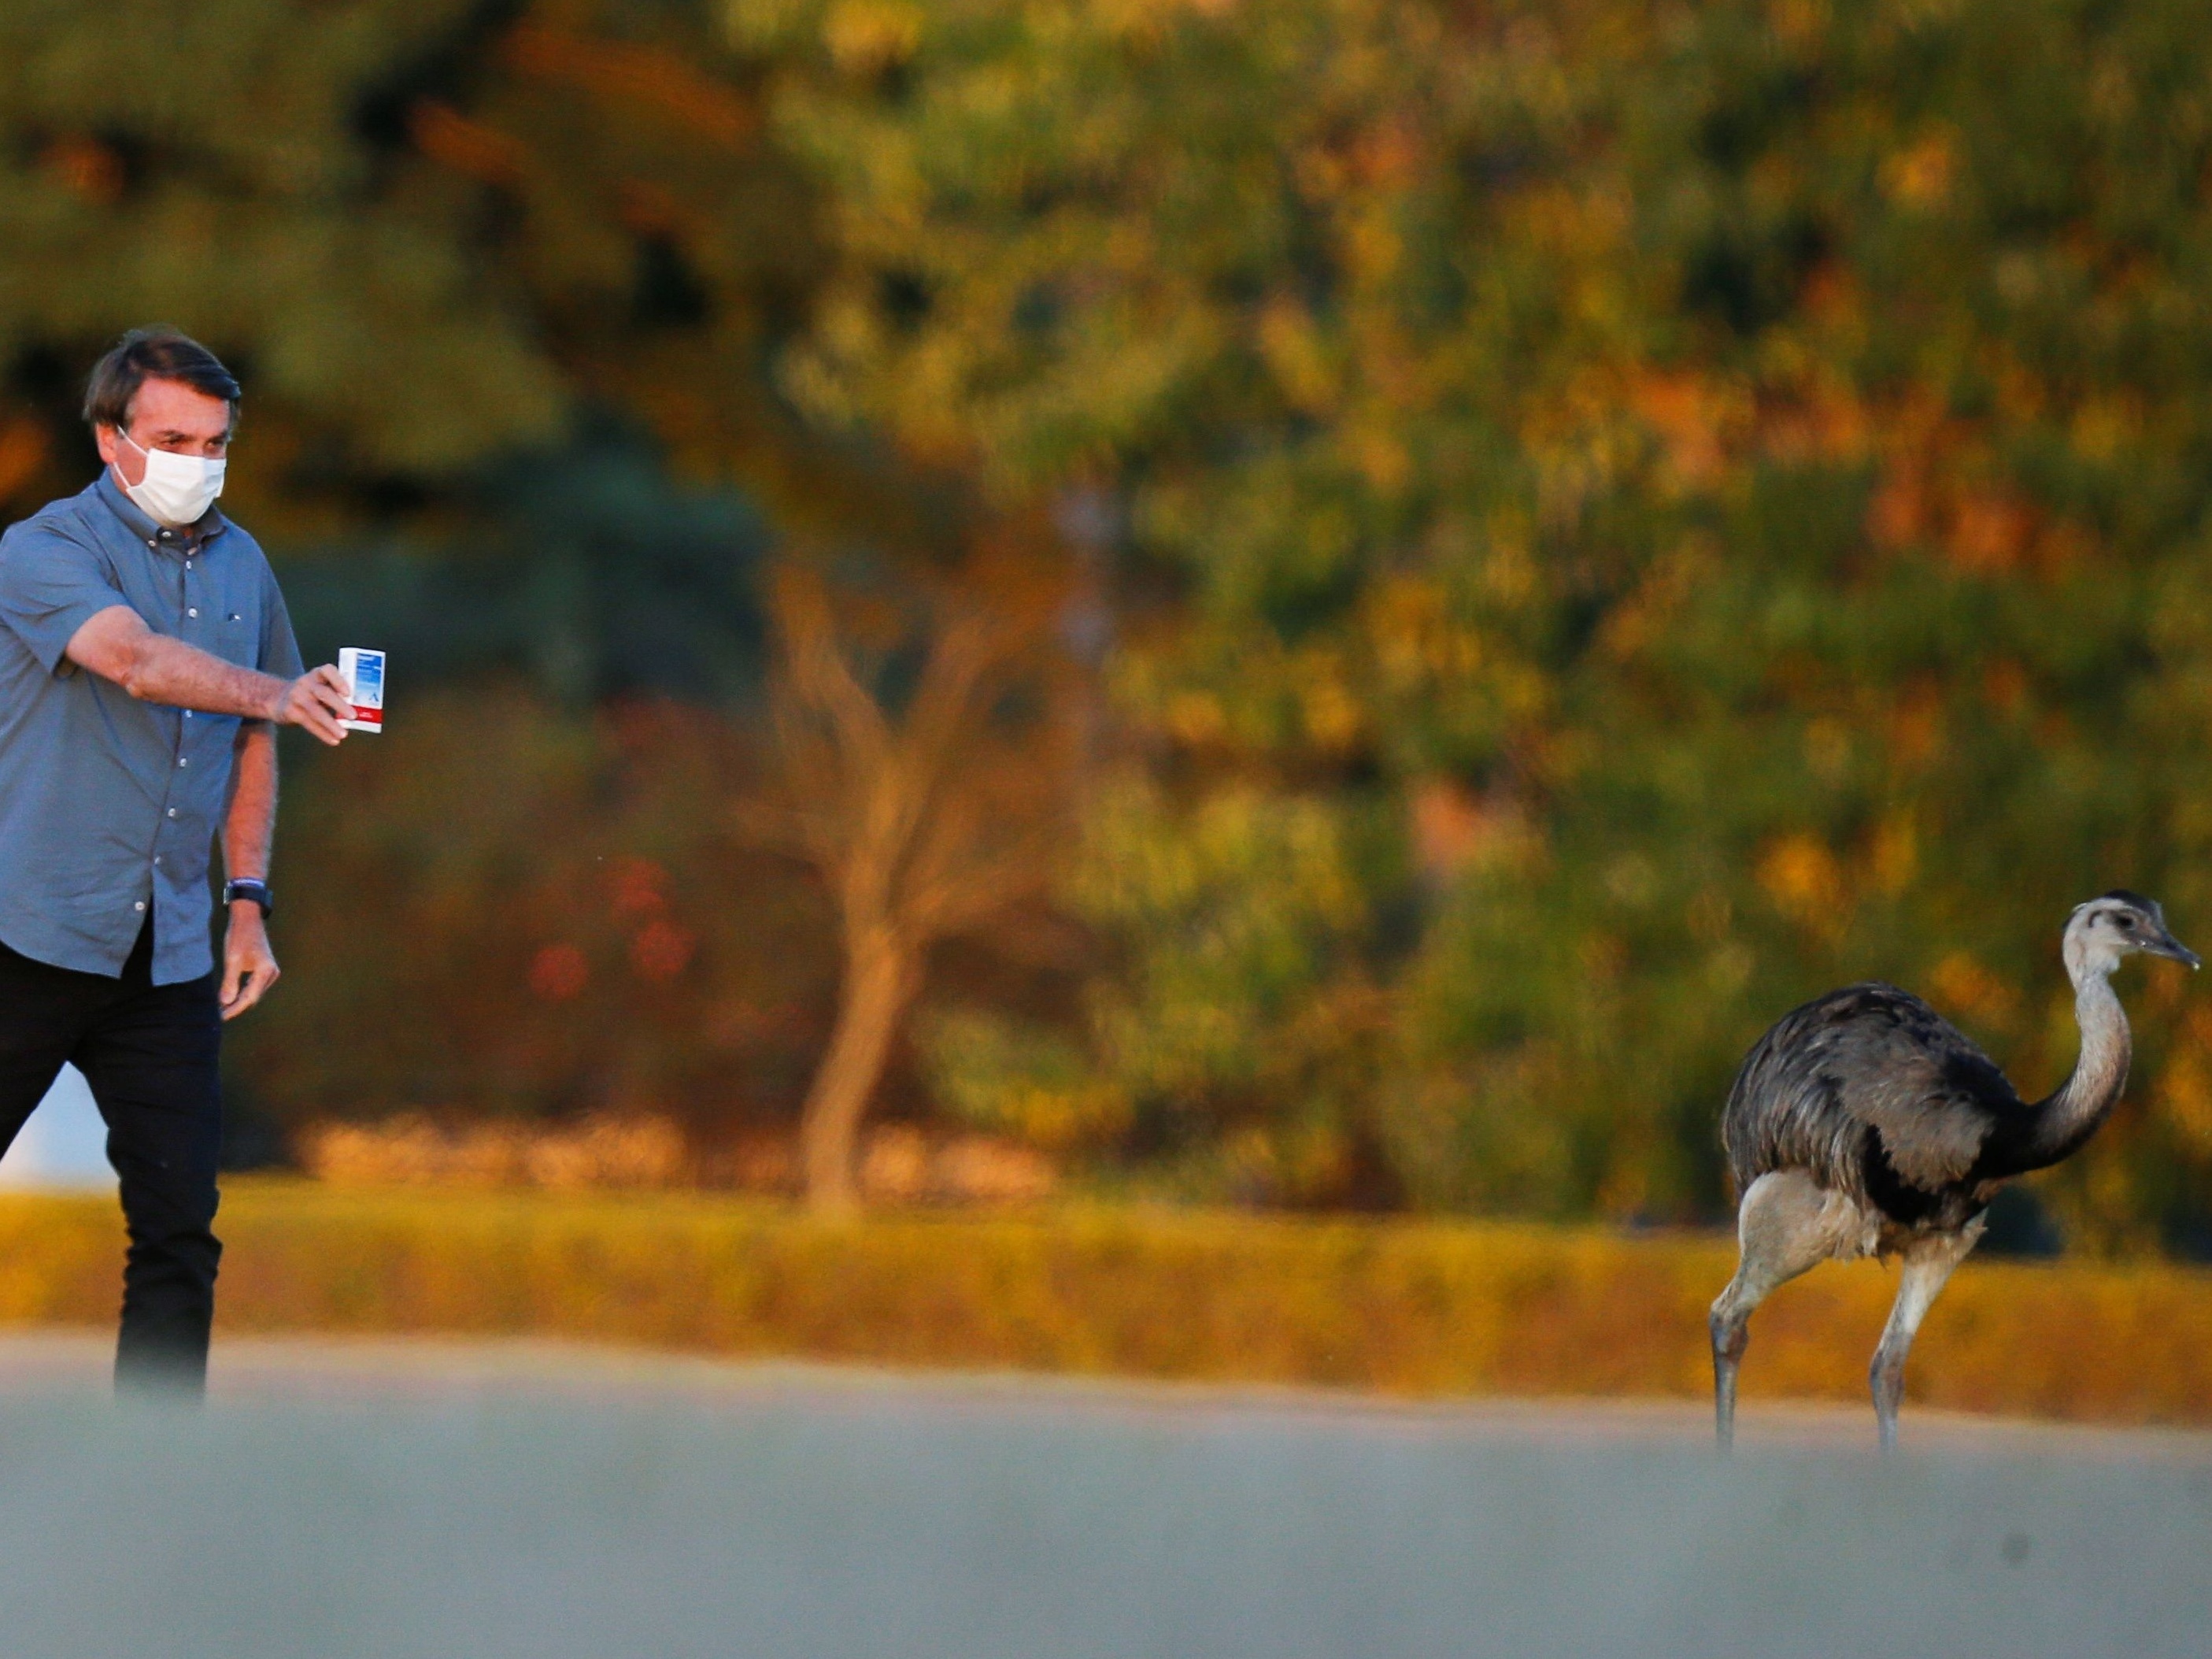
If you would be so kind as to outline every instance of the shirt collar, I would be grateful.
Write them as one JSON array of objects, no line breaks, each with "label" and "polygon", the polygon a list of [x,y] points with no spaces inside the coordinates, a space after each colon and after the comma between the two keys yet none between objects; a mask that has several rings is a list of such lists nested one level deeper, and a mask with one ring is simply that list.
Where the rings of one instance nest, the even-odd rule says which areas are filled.
[{"label": "shirt collar", "polygon": [[116,483],[112,469],[105,466],[92,489],[137,539],[151,546],[190,551],[204,544],[229,526],[227,520],[213,506],[195,526],[177,531],[156,523],[131,501]]}]

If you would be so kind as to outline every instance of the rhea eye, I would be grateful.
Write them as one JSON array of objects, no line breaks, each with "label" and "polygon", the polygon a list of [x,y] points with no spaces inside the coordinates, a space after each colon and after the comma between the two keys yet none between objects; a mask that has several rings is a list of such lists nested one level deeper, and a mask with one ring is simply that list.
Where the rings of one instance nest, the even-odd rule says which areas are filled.
[{"label": "rhea eye", "polygon": [[2136,925],[2134,917],[2122,914],[2116,915],[2114,919],[2118,927],[2124,930],[2133,930]]}]

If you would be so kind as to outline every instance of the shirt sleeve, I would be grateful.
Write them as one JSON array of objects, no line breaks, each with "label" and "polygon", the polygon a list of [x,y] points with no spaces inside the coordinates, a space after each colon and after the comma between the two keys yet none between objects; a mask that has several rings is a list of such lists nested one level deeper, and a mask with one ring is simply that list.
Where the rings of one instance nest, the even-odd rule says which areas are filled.
[{"label": "shirt sleeve", "polygon": [[263,570],[264,593],[261,611],[263,624],[257,667],[263,672],[290,681],[306,672],[287,607],[276,579],[264,560]]},{"label": "shirt sleeve", "polygon": [[14,526],[0,542],[0,623],[19,635],[50,675],[64,669],[67,646],[86,622],[100,611],[130,603],[115,585],[100,554],[49,524],[34,521]]}]

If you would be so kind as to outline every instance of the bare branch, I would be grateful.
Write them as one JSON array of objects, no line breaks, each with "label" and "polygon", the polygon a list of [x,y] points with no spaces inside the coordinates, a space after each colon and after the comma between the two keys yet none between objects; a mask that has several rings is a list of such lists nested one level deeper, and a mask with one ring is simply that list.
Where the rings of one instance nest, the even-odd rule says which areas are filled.
[{"label": "bare branch", "polygon": [[884,763],[893,740],[882,710],[854,674],[838,643],[835,619],[818,580],[787,574],[776,586],[773,607],[782,641],[784,673],[778,684],[783,711],[791,719],[819,718],[849,758],[848,764],[866,774]]}]

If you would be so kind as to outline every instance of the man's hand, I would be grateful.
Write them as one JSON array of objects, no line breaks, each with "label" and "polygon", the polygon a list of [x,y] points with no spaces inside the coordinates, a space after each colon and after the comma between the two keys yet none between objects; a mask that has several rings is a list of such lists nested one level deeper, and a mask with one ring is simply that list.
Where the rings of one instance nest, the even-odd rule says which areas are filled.
[{"label": "man's hand", "polygon": [[299,726],[330,746],[341,743],[348,732],[338,722],[352,717],[352,704],[349,688],[335,665],[326,664],[313,669],[285,685],[269,716],[277,724]]},{"label": "man's hand", "polygon": [[240,899],[231,903],[225,938],[219,1001],[222,1020],[231,1020],[258,1003],[278,978],[281,971],[270,947],[264,917],[259,906],[252,900]]}]

